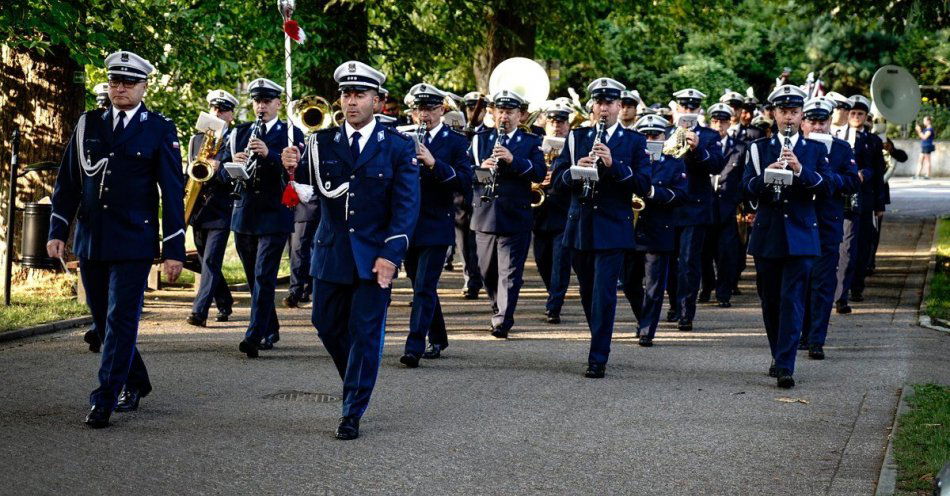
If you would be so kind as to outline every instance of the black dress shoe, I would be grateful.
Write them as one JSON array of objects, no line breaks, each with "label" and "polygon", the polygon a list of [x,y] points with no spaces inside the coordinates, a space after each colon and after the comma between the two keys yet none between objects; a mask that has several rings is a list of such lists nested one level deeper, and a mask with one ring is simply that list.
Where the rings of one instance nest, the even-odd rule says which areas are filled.
[{"label": "black dress shoe", "polygon": [[83,339],[89,345],[88,347],[89,351],[95,353],[99,353],[101,348],[101,341],[99,335],[95,329],[90,329],[85,332]]},{"label": "black dress shoe", "polygon": [[674,310],[669,310],[666,316],[666,321],[669,322],[676,322],[680,319],[678,313],[673,311]]},{"label": "black dress shoe", "polygon": [[310,293],[313,291],[308,291],[301,297],[298,300],[299,303],[307,304],[311,303],[311,298]]},{"label": "black dress shoe", "polygon": [[718,301],[717,303],[719,308],[731,308],[731,302],[727,301]]},{"label": "black dress shoe", "polygon": [[768,370],[768,376],[774,378],[778,377],[778,373],[775,362],[773,359]]},{"label": "black dress shoe", "polygon": [[297,298],[293,295],[287,295],[283,300],[284,306],[288,308],[297,308],[299,302]]},{"label": "black dress shoe", "polygon": [[638,342],[639,345],[643,347],[652,347],[653,345],[653,339],[647,336],[640,336]]},{"label": "black dress shoe", "polygon": [[823,346],[815,344],[810,346],[808,350],[808,354],[809,358],[816,360],[821,360],[825,359],[825,355],[823,350]]},{"label": "black dress shoe", "polygon": [[130,412],[138,409],[140,400],[143,395],[141,394],[139,390],[132,388],[123,388],[123,389],[118,398],[118,402],[115,411],[118,412]]},{"label": "black dress shoe", "polygon": [[422,359],[436,359],[441,357],[441,351],[447,346],[436,344],[429,343],[427,350],[422,354]]},{"label": "black dress shoe", "polygon": [[269,341],[265,340],[258,345],[258,350],[265,351],[272,350],[274,347],[274,343]]},{"label": "black dress shoe", "polygon": [[699,303],[708,303],[710,300],[710,293],[700,293],[697,299],[698,304]]},{"label": "black dress shoe", "polygon": [[343,440],[351,440],[359,437],[359,418],[353,416],[349,417],[342,417],[335,434],[336,439]]},{"label": "black dress shoe", "polygon": [[242,340],[239,345],[239,351],[246,354],[248,358],[258,358],[259,354],[258,352],[259,346],[250,342],[246,340]]},{"label": "black dress shoe", "polygon": [[809,344],[807,340],[808,339],[801,338],[797,349],[800,351],[804,351],[809,349]]},{"label": "black dress shoe", "polygon": [[692,321],[684,319],[680,319],[678,325],[678,329],[681,331],[692,331],[693,328]]},{"label": "black dress shoe", "polygon": [[584,375],[587,378],[605,378],[605,364],[589,364],[589,365]]},{"label": "black dress shoe", "polygon": [[864,300],[863,293],[858,293],[852,292],[850,298],[851,301],[858,302],[863,302]]},{"label": "black dress shoe", "polygon": [[479,291],[477,290],[463,289],[461,294],[464,299],[472,300],[477,299],[479,295]]},{"label": "black dress shoe", "polygon": [[83,422],[89,427],[95,429],[101,429],[109,426],[109,419],[112,413],[105,407],[97,406],[93,406]]},{"label": "black dress shoe", "polygon": [[226,311],[219,311],[217,315],[215,320],[218,322],[227,322],[229,321],[229,317],[232,313],[231,309]]},{"label": "black dress shoe", "polygon": [[205,327],[206,325],[206,318],[202,318],[199,314],[195,313],[191,313],[187,319],[187,323],[192,326]]},{"label": "black dress shoe", "polygon": [[835,305],[836,313],[841,314],[849,314],[852,312],[852,308],[848,304],[844,302],[836,302]]},{"label": "black dress shoe", "polygon": [[410,354],[405,354],[398,360],[408,368],[416,368],[419,366],[419,362],[420,358],[417,356]]},{"label": "black dress shoe", "polygon": [[786,369],[781,369],[777,371],[777,387],[785,389],[790,389],[795,386],[795,382],[793,377],[790,371]]},{"label": "black dress shoe", "polygon": [[454,270],[454,265],[452,262],[448,262],[443,266],[444,271],[448,271],[450,272]]},{"label": "black dress shoe", "polygon": [[491,333],[492,336],[499,339],[507,339],[508,337],[509,331],[505,330],[500,327],[493,327],[493,329]]},{"label": "black dress shoe", "polygon": [[561,319],[559,314],[557,313],[548,314],[548,315],[546,319],[546,322],[550,324],[559,324],[561,323]]}]

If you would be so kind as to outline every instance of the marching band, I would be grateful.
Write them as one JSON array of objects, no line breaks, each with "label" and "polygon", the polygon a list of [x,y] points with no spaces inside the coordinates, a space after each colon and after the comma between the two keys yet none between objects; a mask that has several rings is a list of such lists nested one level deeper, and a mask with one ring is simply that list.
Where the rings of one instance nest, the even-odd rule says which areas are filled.
[{"label": "marching band", "polygon": [[[526,262],[531,251],[546,289],[545,321],[558,325],[573,269],[591,338],[585,377],[605,378],[620,290],[634,313],[639,346],[652,347],[668,292],[668,319],[682,332],[692,331],[699,301],[729,308],[748,254],[754,258],[757,290],[771,355],[769,374],[780,388],[793,388],[797,350],[806,350],[811,359],[823,360],[830,313],[850,313],[849,301],[861,301],[883,205],[883,144],[866,126],[871,105],[867,97],[815,92],[790,84],[778,84],[763,106],[752,96],[725,89],[717,104],[702,108],[706,95],[693,87],[676,91],[669,105],[646,105],[639,93],[606,76],[589,82],[584,103],[576,96],[530,102],[524,87],[493,88],[490,95],[472,91],[461,98],[421,81],[406,96],[410,122],[404,126],[382,72],[356,60],[336,68],[340,111],[306,133],[288,104],[288,122],[279,119],[285,87],[263,77],[248,84],[254,121],[232,125],[240,100],[226,90],[214,89],[206,97],[216,134],[202,128],[190,141],[183,169],[175,125],[143,104],[151,63],[133,53],[121,50],[105,59],[109,80],[96,88],[100,108],[84,113],[65,152],[55,186],[48,252],[61,258],[75,222],[75,249],[94,325],[85,338],[103,357],[86,425],[106,428],[113,412],[134,410],[152,388],[135,342],[147,274],[153,259],[164,259],[166,277],[176,279],[184,260],[185,228],[192,226],[202,274],[187,324],[205,327],[212,302],[219,322],[229,321],[234,301],[222,274],[223,257],[231,231],[251,292],[250,319],[238,349],[250,359],[273,347],[280,337],[275,303],[279,262],[290,243],[292,279],[284,304],[291,308],[312,301],[311,320],[343,383],[343,409],[336,438],[355,439],[378,375],[393,280],[403,267],[413,290],[409,331],[399,363],[410,369],[443,354],[449,343],[438,292],[443,269],[457,248],[464,276],[463,298],[478,299],[483,288],[492,314],[487,332],[501,340],[517,332],[516,313]],[[191,173],[195,164],[212,168],[208,174]]]}]

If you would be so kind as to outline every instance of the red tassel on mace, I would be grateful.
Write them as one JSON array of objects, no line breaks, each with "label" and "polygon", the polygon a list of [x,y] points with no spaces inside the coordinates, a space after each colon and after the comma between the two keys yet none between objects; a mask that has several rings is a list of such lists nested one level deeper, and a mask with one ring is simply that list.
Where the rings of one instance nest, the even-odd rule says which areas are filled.
[{"label": "red tassel on mace", "polygon": [[291,175],[290,180],[286,186],[284,190],[282,195],[281,202],[285,207],[290,208],[294,208],[300,203],[300,199],[296,191],[293,186],[293,175]]},{"label": "red tassel on mace", "polygon": [[305,41],[306,37],[305,33],[300,27],[296,20],[289,19],[284,22],[283,28],[286,35],[297,43],[301,44]]}]

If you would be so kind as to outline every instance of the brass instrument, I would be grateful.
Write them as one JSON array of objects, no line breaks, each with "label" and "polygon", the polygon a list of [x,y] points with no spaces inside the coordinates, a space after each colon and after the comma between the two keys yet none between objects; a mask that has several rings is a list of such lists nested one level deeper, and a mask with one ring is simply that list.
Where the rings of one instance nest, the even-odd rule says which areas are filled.
[{"label": "brass instrument", "polygon": [[640,196],[633,194],[631,205],[633,212],[638,213],[645,209],[645,202]]},{"label": "brass instrument", "polygon": [[202,143],[194,158],[189,164],[187,170],[188,180],[185,186],[185,194],[184,199],[186,224],[190,219],[203,189],[203,184],[211,179],[219,169],[219,163],[214,159],[223,143],[222,133],[226,125],[224,121],[207,113],[201,112],[196,127],[203,136]]},{"label": "brass instrument", "polygon": [[546,198],[546,194],[540,183],[532,183],[531,186],[532,199],[531,206],[533,208],[537,208],[541,206],[545,202]]},{"label": "brass instrument", "polygon": [[678,159],[683,157],[691,148],[687,139],[687,129],[683,127],[677,127],[672,136],[666,140],[662,153]]},{"label": "brass instrument", "polygon": [[306,130],[307,134],[311,134],[319,130],[328,128],[336,125],[334,112],[331,104],[325,99],[319,96],[313,95],[309,95],[290,103],[291,111],[289,115],[294,124]]}]

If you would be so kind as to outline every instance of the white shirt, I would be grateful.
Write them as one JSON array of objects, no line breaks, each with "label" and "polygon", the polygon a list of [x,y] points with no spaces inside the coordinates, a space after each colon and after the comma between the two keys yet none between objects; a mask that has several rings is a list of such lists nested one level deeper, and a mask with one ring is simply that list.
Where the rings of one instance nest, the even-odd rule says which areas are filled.
[{"label": "white shirt", "polygon": [[265,123],[264,128],[264,134],[267,134],[279,119],[276,115],[273,119]]},{"label": "white shirt", "polygon": [[[443,125],[441,121],[437,126],[428,131],[429,139],[430,144],[433,141],[440,131]],[[510,135],[509,138],[510,140]]]},{"label": "white shirt", "polygon": [[[138,111],[141,106],[141,101],[140,103],[133,108],[134,109],[124,111],[126,113],[125,117],[123,121],[123,126],[128,127],[129,123],[134,115]],[[112,116],[113,130],[115,129],[118,123],[119,117],[119,112],[123,112],[121,110],[113,106],[112,109]]]},{"label": "white shirt", "polygon": [[[790,149],[794,149],[800,137],[800,134],[796,132],[796,133],[787,138],[790,140]],[[785,135],[779,133],[777,136],[780,145],[784,147],[785,139]]]},{"label": "white shirt", "polygon": [[351,137],[353,133],[358,131],[360,133],[359,144],[359,150],[363,151],[371,136],[372,135],[376,125],[376,119],[374,118],[369,121],[363,128],[359,129],[354,128],[347,120],[343,126],[347,137],[347,142],[348,146],[352,145]]}]

